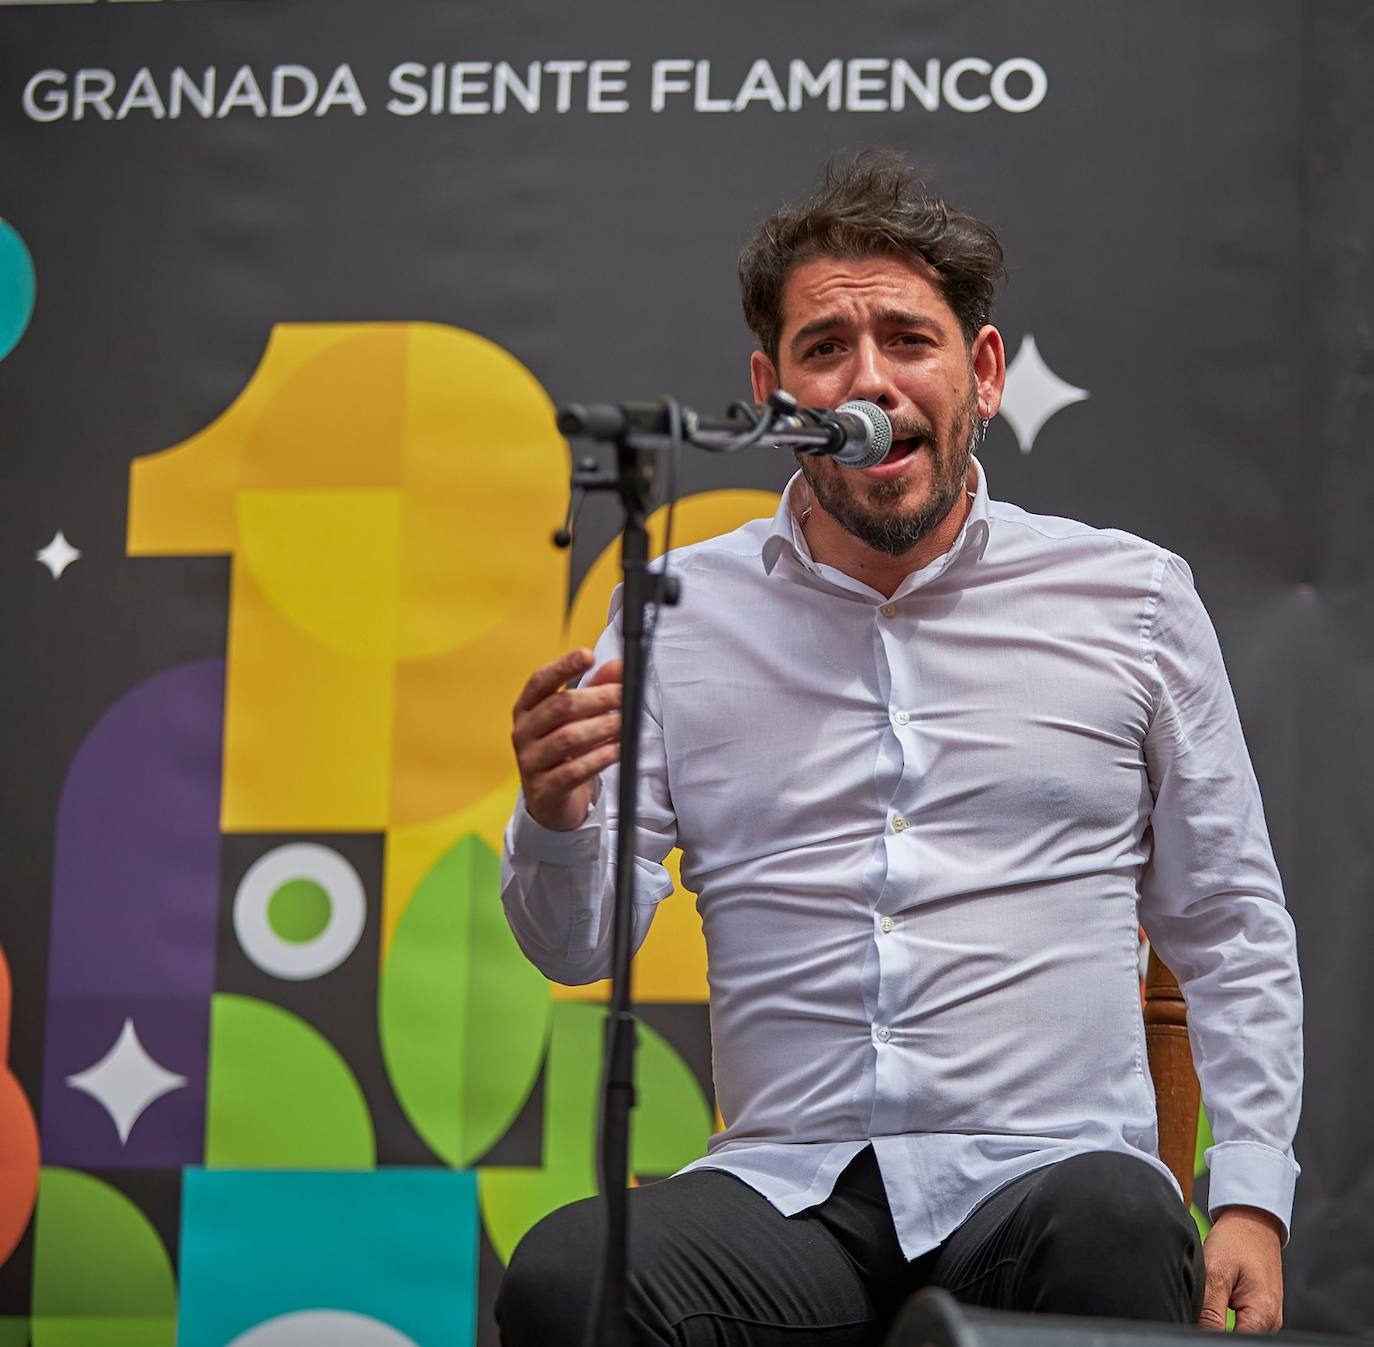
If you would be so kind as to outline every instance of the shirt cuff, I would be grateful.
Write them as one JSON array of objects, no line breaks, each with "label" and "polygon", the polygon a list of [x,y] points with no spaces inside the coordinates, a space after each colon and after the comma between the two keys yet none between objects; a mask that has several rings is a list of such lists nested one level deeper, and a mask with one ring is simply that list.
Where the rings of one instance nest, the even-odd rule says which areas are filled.
[{"label": "shirt cuff", "polygon": [[564,831],[548,829],[533,819],[526,809],[523,791],[519,796],[506,833],[506,842],[511,855],[554,865],[571,866],[595,861],[599,853],[605,820],[604,789],[588,811],[586,819],[578,828]]},{"label": "shirt cuff", "polygon": [[1222,1207],[1245,1204],[1272,1213],[1283,1225],[1286,1245],[1290,1227],[1295,1185],[1301,1167],[1287,1155],[1263,1143],[1247,1141],[1232,1141],[1217,1144],[1207,1150],[1205,1157],[1210,1173],[1208,1192],[1209,1215],[1213,1218]]}]

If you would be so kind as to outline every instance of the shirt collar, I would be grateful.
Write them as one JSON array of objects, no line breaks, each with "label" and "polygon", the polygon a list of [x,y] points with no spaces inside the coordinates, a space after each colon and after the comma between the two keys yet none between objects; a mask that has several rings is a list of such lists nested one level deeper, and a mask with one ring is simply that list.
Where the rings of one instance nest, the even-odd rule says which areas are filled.
[{"label": "shirt collar", "polygon": [[[783,491],[762,548],[762,557],[765,573],[771,574],[783,552],[791,552],[799,563],[809,571],[815,572],[816,566],[802,531],[801,522],[810,506],[810,490],[800,469],[790,479]],[[990,528],[986,472],[978,457],[970,459],[976,483],[970,512],[958,536],[948,551],[926,568],[927,578],[946,569],[957,558],[969,553],[980,560],[986,549]]]}]

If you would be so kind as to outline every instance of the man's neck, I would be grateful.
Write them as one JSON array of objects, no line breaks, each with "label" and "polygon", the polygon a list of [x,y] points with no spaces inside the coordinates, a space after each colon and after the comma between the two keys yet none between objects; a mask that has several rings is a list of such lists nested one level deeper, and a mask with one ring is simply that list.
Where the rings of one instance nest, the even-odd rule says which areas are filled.
[{"label": "man's neck", "polygon": [[974,476],[971,466],[966,491],[961,494],[944,519],[910,550],[895,556],[869,546],[847,531],[814,501],[801,522],[802,532],[814,561],[834,567],[889,598],[907,577],[924,568],[948,551],[958,538],[971,511]]}]

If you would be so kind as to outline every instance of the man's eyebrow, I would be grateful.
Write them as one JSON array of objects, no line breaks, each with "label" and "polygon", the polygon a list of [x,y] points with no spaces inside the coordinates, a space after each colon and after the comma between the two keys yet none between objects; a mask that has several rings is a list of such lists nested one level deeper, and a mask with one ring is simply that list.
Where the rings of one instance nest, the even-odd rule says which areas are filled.
[{"label": "man's eyebrow", "polygon": [[895,309],[883,309],[875,315],[880,322],[890,326],[920,329],[938,332],[943,329],[937,318],[905,310]]},{"label": "man's eyebrow", "polygon": [[[938,321],[932,317],[901,309],[891,308],[877,311],[874,315],[879,322],[887,326],[926,330],[937,333],[943,330]],[[789,348],[794,351],[811,338],[846,326],[848,320],[841,314],[833,313],[818,317],[799,329],[789,343]]]}]

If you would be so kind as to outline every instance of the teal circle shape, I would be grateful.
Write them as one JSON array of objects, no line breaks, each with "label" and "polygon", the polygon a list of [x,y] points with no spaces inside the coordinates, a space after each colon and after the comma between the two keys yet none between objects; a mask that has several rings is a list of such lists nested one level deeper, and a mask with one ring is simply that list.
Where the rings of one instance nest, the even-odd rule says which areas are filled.
[{"label": "teal circle shape", "polygon": [[31,256],[21,236],[8,221],[0,217],[0,360],[4,359],[15,347],[28,326],[34,307],[36,288],[36,276]]}]

